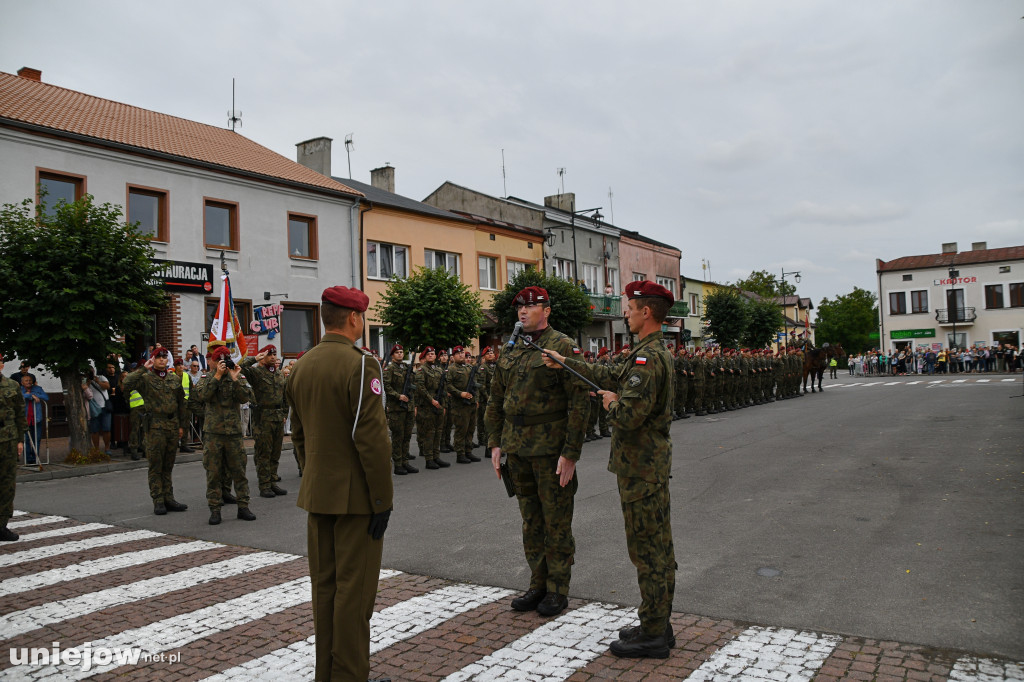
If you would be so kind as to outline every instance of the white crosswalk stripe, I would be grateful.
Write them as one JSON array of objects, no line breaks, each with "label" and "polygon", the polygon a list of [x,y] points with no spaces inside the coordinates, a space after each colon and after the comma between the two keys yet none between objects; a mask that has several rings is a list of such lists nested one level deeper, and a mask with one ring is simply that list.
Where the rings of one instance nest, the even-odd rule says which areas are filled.
[{"label": "white crosswalk stripe", "polygon": [[740,680],[776,680],[780,682],[798,682],[810,680],[835,648],[841,641],[841,637],[779,628],[752,627],[740,634],[737,638],[720,649],[707,660],[687,679],[693,682],[722,682]]},{"label": "white crosswalk stripe", "polygon": [[37,518],[18,521],[14,521],[8,522],[7,527],[13,529],[17,529],[39,525],[43,525],[67,521],[67,517],[55,516],[45,516]]},{"label": "white crosswalk stripe", "polygon": [[48,558],[63,554],[76,553],[96,548],[160,537],[162,533],[146,530],[137,530],[128,532],[112,534],[41,547],[0,555],[0,568]]},{"label": "white crosswalk stripe", "polygon": [[100,523],[88,523],[75,526],[70,526],[48,530],[24,533],[20,534],[19,542],[32,541],[57,537],[87,533],[92,531],[113,528],[109,525]]},{"label": "white crosswalk stripe", "polygon": [[953,682],[997,682],[1003,680],[1024,680],[1024,664],[1020,663],[965,656],[959,659],[950,673],[949,680]]}]

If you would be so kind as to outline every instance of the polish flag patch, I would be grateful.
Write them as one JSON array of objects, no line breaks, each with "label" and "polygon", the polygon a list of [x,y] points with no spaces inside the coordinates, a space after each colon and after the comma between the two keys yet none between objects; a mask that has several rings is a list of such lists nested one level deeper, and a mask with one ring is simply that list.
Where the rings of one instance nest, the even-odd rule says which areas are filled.
[{"label": "polish flag patch", "polygon": [[646,357],[639,356],[635,358],[635,364],[638,365],[645,365],[647,361]]},{"label": "polish flag patch", "polygon": [[380,380],[374,377],[371,381],[370,387],[374,394],[379,395],[382,393],[382,388]]},{"label": "polish flag patch", "polygon": [[573,347],[573,353],[577,355],[581,353],[580,349],[577,347]]}]

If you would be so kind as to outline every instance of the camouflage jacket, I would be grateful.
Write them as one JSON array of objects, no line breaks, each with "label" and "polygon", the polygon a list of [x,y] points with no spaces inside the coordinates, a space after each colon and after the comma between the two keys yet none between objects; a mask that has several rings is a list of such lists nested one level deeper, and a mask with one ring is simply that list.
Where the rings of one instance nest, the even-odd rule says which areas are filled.
[{"label": "camouflage jacket", "polygon": [[241,362],[242,372],[248,381],[254,396],[259,419],[269,419],[283,422],[287,417],[288,410],[284,394],[286,382],[286,378],[282,372],[276,368],[272,371],[258,364],[254,357],[247,357]]},{"label": "camouflage jacket", "polygon": [[597,365],[589,365],[570,358],[566,364],[592,380],[606,390],[610,390],[618,394],[618,400],[612,403],[608,412],[608,422],[612,427],[611,455],[608,469],[620,477],[642,480],[644,484],[630,485],[628,495],[621,485],[620,492],[624,494],[623,503],[646,497],[657,486],[667,484],[671,467],[671,442],[670,433],[674,387],[672,357],[662,344],[662,332],[656,331],[641,339],[632,350],[624,366],[607,368]]},{"label": "camouflage jacket", "polygon": [[[417,373],[415,377],[416,395],[416,403],[418,407],[434,409],[431,401],[435,398],[439,386],[443,376],[440,367],[435,363],[425,363]],[[442,408],[444,407],[444,401],[440,401]]]},{"label": "camouflage jacket", "polygon": [[166,429],[186,428],[186,408],[184,392],[180,376],[169,370],[165,371],[163,377],[157,372],[141,367],[128,375],[124,382],[124,391],[129,394],[135,389],[144,399],[145,409],[150,423],[149,428]]},{"label": "camouflage jacket", "polygon": [[485,361],[478,372],[477,379],[477,383],[479,388],[477,396],[480,405],[486,405],[489,396],[491,383],[496,367],[496,363],[490,363]]},{"label": "camouflage jacket", "polygon": [[[205,404],[205,418],[203,428],[204,433],[220,435],[242,435],[242,429],[240,409],[241,404],[255,400],[252,389],[240,378],[236,381],[232,380],[226,371],[224,376],[218,380],[213,372],[203,377],[191,393],[191,399],[196,403]],[[193,411],[198,411],[198,406]]]},{"label": "camouflage jacket", "polygon": [[[545,366],[541,352],[520,341],[511,349],[503,352],[492,378],[485,419],[488,436],[488,448],[499,447],[504,451],[524,457],[560,456],[578,462],[585,434],[589,397],[588,390],[571,374],[560,369],[550,369]],[[578,356],[580,351],[569,337],[548,327],[532,339],[538,346],[554,350],[569,358]]]},{"label": "camouflage jacket", "polygon": [[407,396],[409,402],[400,401],[399,396],[403,394],[403,390],[405,386],[405,378],[410,365],[403,363],[391,362],[383,371],[382,379],[386,396],[386,408],[389,413],[395,409],[406,410],[414,405],[415,393],[415,382],[412,382]]},{"label": "camouflage jacket", "polygon": [[23,435],[28,429],[26,414],[25,402],[18,383],[11,379],[0,376],[0,442],[6,443],[20,441]]}]

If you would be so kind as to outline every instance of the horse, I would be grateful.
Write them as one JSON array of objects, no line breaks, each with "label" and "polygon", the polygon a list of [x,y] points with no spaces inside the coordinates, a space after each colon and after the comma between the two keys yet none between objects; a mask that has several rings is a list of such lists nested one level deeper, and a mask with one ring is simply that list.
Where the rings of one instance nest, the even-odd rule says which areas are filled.
[{"label": "horse", "polygon": [[831,359],[846,356],[841,344],[824,344],[822,348],[811,348],[808,340],[803,340],[802,345],[804,350],[803,375],[803,392],[807,394],[807,384],[808,376],[811,376],[811,392],[816,393],[814,386],[816,377],[818,386],[818,392],[823,392],[822,382],[825,369]]}]

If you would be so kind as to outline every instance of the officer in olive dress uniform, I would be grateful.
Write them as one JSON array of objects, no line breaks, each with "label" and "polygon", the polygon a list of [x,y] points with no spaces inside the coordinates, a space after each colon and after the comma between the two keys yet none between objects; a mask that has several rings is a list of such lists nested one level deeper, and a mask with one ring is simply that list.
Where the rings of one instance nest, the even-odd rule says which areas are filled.
[{"label": "officer in olive dress uniform", "polygon": [[[676,565],[670,521],[671,517],[669,483],[672,455],[671,428],[674,387],[673,358],[664,345],[661,325],[675,297],[664,287],[648,281],[631,282],[626,289],[628,327],[640,338],[622,367],[610,370],[550,354],[603,387],[601,395],[613,429],[609,470],[616,474],[624,519],[629,556],[636,568],[642,602],[638,610],[640,625],[623,629],[609,648],[615,656],[666,658],[676,641],[669,621],[674,596]],[[548,367],[558,367],[549,358]]]},{"label": "officer in olive dress uniform", "polygon": [[426,461],[425,465],[427,469],[434,470],[449,467],[450,463],[442,459],[439,452],[440,432],[445,412],[442,400],[437,400],[437,394],[444,378],[442,371],[436,363],[436,353],[434,347],[426,346],[420,355],[422,365],[416,376],[416,418],[417,440],[420,453]]},{"label": "officer in olive dress uniform", "polygon": [[304,354],[292,372],[285,392],[292,411],[292,440],[304,472],[296,504],[308,512],[307,535],[315,642],[315,680],[367,680],[369,673],[370,623],[376,598],[384,535],[393,505],[390,440],[385,412],[382,372],[377,359],[355,347],[364,327],[368,297],[359,290],[336,285],[322,293],[321,316],[326,332],[319,344]]},{"label": "officer in olive dress uniform", "polygon": [[[409,463],[411,437],[416,414],[415,398],[413,377],[409,373],[413,366],[411,357],[409,365],[403,364],[404,348],[399,344],[395,344],[390,353],[391,361],[384,370],[383,377],[384,388],[387,399],[386,411],[391,438],[392,450],[392,462],[395,475],[418,474],[418,469]],[[406,376],[410,378],[408,390],[406,388]]]},{"label": "officer in olive dress uniform", "polygon": [[200,406],[205,406],[203,466],[206,471],[207,501],[211,513],[208,523],[213,526],[221,523],[221,507],[225,504],[223,490],[234,483],[238,519],[249,521],[256,518],[249,508],[249,492],[246,472],[247,457],[242,440],[243,435],[240,406],[255,401],[253,392],[241,376],[242,370],[240,364],[229,370],[225,362],[232,354],[228,346],[218,345],[208,354],[210,370],[192,392],[197,411]]},{"label": "officer in olive dress uniform", "polygon": [[[588,392],[571,374],[546,369],[541,352],[526,345],[519,339],[513,347],[502,352],[492,383],[486,416],[492,464],[499,479],[501,455],[506,454],[509,472],[523,521],[524,552],[531,571],[530,587],[526,593],[512,600],[511,607],[519,612],[535,610],[543,616],[553,616],[565,610],[575,550],[572,526],[575,493],[578,485],[575,467],[580,456],[588,407]],[[547,290],[532,285],[517,293],[514,302],[523,333],[539,346],[578,356],[580,352],[571,339],[548,325],[551,309]]]},{"label": "officer in olive dress uniform", "polygon": [[[18,459],[24,453],[24,443],[23,434],[28,430],[25,403],[18,383],[0,374],[0,541],[18,541],[18,534],[7,528],[7,523],[13,515]],[[5,365],[0,355],[0,373]]]},{"label": "officer in olive dress uniform", "polygon": [[288,411],[284,398],[284,392],[287,379],[279,369],[276,345],[268,344],[254,357],[247,357],[242,360],[241,367],[255,398],[255,402],[251,407],[252,434],[254,439],[254,462],[257,472],[260,496],[266,498],[286,495],[288,491],[277,485],[279,462],[283,443],[284,425]]},{"label": "officer in olive dress uniform", "polygon": [[172,473],[178,447],[179,439],[183,437],[187,423],[185,399],[181,381],[178,375],[168,369],[169,352],[160,346],[144,364],[125,378],[124,387],[125,392],[138,391],[145,402],[147,417],[145,444],[145,453],[149,464],[148,481],[155,514],[159,515],[186,510],[187,506],[176,501],[173,494]]}]

